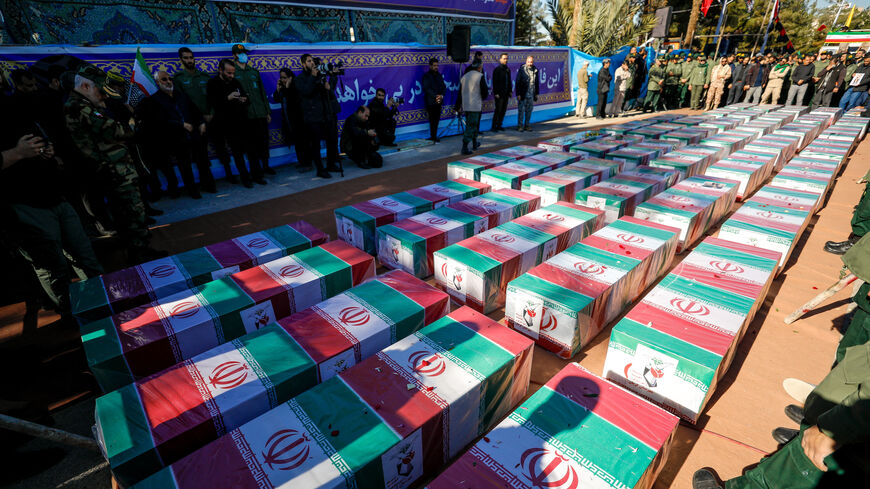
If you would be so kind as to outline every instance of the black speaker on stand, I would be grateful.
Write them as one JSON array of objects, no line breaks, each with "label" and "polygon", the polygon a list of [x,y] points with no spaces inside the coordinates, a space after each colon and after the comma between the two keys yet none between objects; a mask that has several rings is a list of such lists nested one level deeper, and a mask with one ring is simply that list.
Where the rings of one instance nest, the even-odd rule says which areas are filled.
[{"label": "black speaker on stand", "polygon": [[470,57],[470,26],[464,25],[454,25],[452,31],[447,35],[446,44],[446,51],[448,56],[455,62],[463,63],[469,61]]},{"label": "black speaker on stand", "polygon": [[673,7],[664,7],[656,10],[655,14],[656,20],[656,24],[652,30],[651,37],[656,38],[667,38],[672,19]]}]

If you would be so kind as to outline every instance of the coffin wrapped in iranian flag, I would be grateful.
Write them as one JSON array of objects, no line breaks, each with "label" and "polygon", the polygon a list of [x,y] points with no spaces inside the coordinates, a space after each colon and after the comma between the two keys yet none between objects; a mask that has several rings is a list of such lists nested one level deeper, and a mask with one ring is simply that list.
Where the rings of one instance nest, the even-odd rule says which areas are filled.
[{"label": "coffin wrapped in iranian flag", "polygon": [[725,215],[729,213],[736,199],[739,182],[732,180],[702,175],[690,177],[676,184],[671,190],[713,197],[715,200],[710,218],[711,226],[716,225]]},{"label": "coffin wrapped in iranian flag", "polygon": [[631,218],[623,218],[562,252],[509,283],[506,295],[505,316],[508,326],[530,336],[542,347],[564,358],[570,358],[591,341],[607,323],[620,315],[628,304],[639,296],[647,286],[666,270],[673,258],[676,247],[678,230]]},{"label": "coffin wrapped in iranian flag", "polygon": [[602,217],[593,210],[560,203],[543,209],[435,252],[434,257],[435,278],[437,285],[450,294],[454,302],[461,305],[467,305],[481,312],[488,313],[504,305],[506,289],[508,282],[553,256],[562,248],[569,246],[602,224]]},{"label": "coffin wrapped in iranian flag", "polygon": [[800,238],[813,212],[765,204],[762,200],[757,202],[749,199],[726,221],[722,225],[717,236],[720,238],[776,251],[781,253],[780,271],[788,260],[794,246]]},{"label": "coffin wrapped in iranian flag", "polygon": [[448,163],[447,170],[447,178],[451,180],[461,178],[478,181],[480,180],[480,171],[497,166],[516,159],[516,158],[501,155],[485,154],[474,156],[458,161]]},{"label": "coffin wrapped in iranian flag", "polygon": [[746,146],[744,150],[759,154],[766,154],[773,158],[773,171],[776,171],[784,165],[784,156],[787,149],[786,145],[782,143],[772,142],[760,142],[756,141]]},{"label": "coffin wrapped in iranian flag", "polygon": [[372,255],[377,254],[376,228],[400,220],[491,191],[490,185],[467,179],[460,179],[456,181],[451,180],[372,200],[339,208],[334,211],[339,238],[352,245]]},{"label": "coffin wrapped in iranian flag", "polygon": [[685,145],[698,144],[702,138],[701,133],[681,130],[674,130],[662,135],[659,139],[664,140],[673,140],[680,141],[683,146]]},{"label": "coffin wrapped in iranian flag", "polygon": [[715,129],[718,134],[732,129],[738,126],[742,121],[738,119],[723,117],[714,117],[716,118],[711,118],[699,124],[698,127]]},{"label": "coffin wrapped in iranian flag", "polygon": [[606,155],[606,159],[616,161],[622,162],[626,171],[634,169],[639,166],[648,164],[653,159],[658,156],[659,151],[646,148],[641,148],[633,146],[628,146],[610,152]]},{"label": "coffin wrapped in iranian flag", "polygon": [[672,123],[677,124],[688,126],[696,126],[700,124],[705,122],[712,118],[703,115],[701,116],[691,116],[681,117],[673,120]]},{"label": "coffin wrapped in iranian flag", "polygon": [[723,178],[740,182],[737,195],[739,201],[750,195],[760,186],[763,181],[762,177],[765,173],[765,169],[764,165],[743,160],[738,160],[728,158],[718,161],[706,169],[705,174],[706,176]]},{"label": "coffin wrapped in iranian flag", "polygon": [[712,216],[713,209],[717,199],[711,195],[697,194],[683,190],[668,189],[654,196],[637,206],[633,215],[637,218],[666,225],[680,230],[677,254],[690,247],[713,225]]},{"label": "coffin wrapped in iranian flag", "polygon": [[553,138],[539,142],[537,146],[549,152],[552,151],[556,151],[563,152],[568,151],[571,146],[584,143],[590,141],[600,138],[603,135],[598,131],[585,131],[569,135]]},{"label": "coffin wrapped in iranian flag", "polygon": [[834,171],[817,170],[813,170],[806,168],[786,166],[770,180],[770,184],[779,187],[787,188],[809,192],[817,193],[823,196],[826,194],[833,182],[835,175]]},{"label": "coffin wrapped in iranian flag", "polygon": [[759,203],[794,209],[814,213],[818,210],[822,202],[821,194],[780,187],[770,184],[761,188],[753,195],[752,200]]},{"label": "coffin wrapped in iranian flag", "polygon": [[304,221],[299,221],[292,224],[281,226],[163,258],[82,281],[70,284],[70,295],[72,314],[82,323],[97,320],[153,301],[223,277],[232,273],[328,242],[329,236]]},{"label": "coffin wrapped in iranian flag", "polygon": [[127,486],[142,479],[270,410],[446,315],[450,306],[446,294],[400,271],[394,271],[360,285],[297,314],[208,351],[151,376],[100,397],[96,402],[96,423],[99,442],[117,479]]},{"label": "coffin wrapped in iranian flag", "polygon": [[551,166],[553,168],[557,168],[582,160],[581,156],[573,153],[557,151],[550,151],[543,153],[541,153],[523,158],[521,161],[542,164]]},{"label": "coffin wrapped in iranian flag", "polygon": [[650,175],[640,175],[630,172],[623,172],[613,178],[604,181],[577,192],[574,203],[605,211],[605,222],[610,223],[625,215],[631,215],[637,205],[667,187],[665,177]]},{"label": "coffin wrapped in iranian flag", "polygon": [[633,135],[643,136],[645,140],[650,139],[656,139],[670,130],[666,129],[656,129],[654,126],[658,124],[651,125],[631,130],[626,134]]},{"label": "coffin wrapped in iranian flag", "polygon": [[585,188],[598,182],[601,174],[570,167],[560,168],[541,175],[527,179],[522,182],[522,190],[540,196],[542,200],[542,205],[550,205],[560,201],[573,202],[577,191]]},{"label": "coffin wrapped in iranian flag", "polygon": [[686,259],[690,261],[677,272],[669,274],[615,326],[611,334],[604,370],[605,377],[630,389],[653,402],[693,423],[697,420],[718,381],[728,368],[743,330],[765,298],[767,290],[777,268],[778,256],[765,250],[753,251],[751,247],[719,240],[692,252]]},{"label": "coffin wrapped in iranian flag", "polygon": [[374,275],[374,258],[341,241],[333,241],[193,288],[85,325],[81,326],[82,342],[90,368],[103,391],[113,390],[140,378],[155,373],[224,343],[254,331],[277,319],[302,310],[358,284]]},{"label": "coffin wrapped in iranian flag", "polygon": [[546,149],[534,146],[524,145],[519,145],[492,152],[493,155],[510,157],[517,160],[530,156],[542,153],[547,151]]},{"label": "coffin wrapped in iranian flag", "polygon": [[679,172],[680,180],[696,175],[704,170],[704,163],[708,158],[701,155],[673,151],[665,154],[651,161],[648,165],[653,168],[663,168],[673,170]]},{"label": "coffin wrapped in iranian flag", "polygon": [[509,189],[500,189],[453,204],[447,207],[455,210],[480,217],[488,218],[487,230],[493,228],[534,210],[540,208],[540,197],[530,193]]},{"label": "coffin wrapped in iranian flag", "polygon": [[616,161],[608,160],[597,158],[586,158],[584,159],[572,164],[566,165],[566,168],[575,168],[588,171],[599,174],[599,181],[601,181],[616,175],[624,170],[624,163]]},{"label": "coffin wrapped in iranian flag", "polygon": [[516,195],[505,195],[502,189],[449,206],[418,215],[377,229],[379,248],[378,258],[381,264],[388,268],[401,269],[419,278],[425,278],[433,274],[433,252],[489,229],[492,217],[493,228],[538,208],[539,197],[511,190]]},{"label": "coffin wrapped in iranian flag", "polygon": [[494,189],[511,189],[520,190],[524,180],[549,171],[560,165],[553,166],[546,164],[542,164],[518,160],[485,170],[481,171],[481,182],[491,186]]},{"label": "coffin wrapped in iranian flag", "polygon": [[599,140],[571,146],[569,152],[576,154],[585,159],[588,158],[604,158],[608,153],[629,145],[629,141],[609,141]]},{"label": "coffin wrapped in iranian flag", "polygon": [[680,153],[696,154],[707,158],[705,165],[705,168],[714,162],[726,156],[724,148],[715,146],[709,146],[702,144],[697,144],[684,147],[680,149]]},{"label": "coffin wrapped in iranian flag", "polygon": [[731,154],[728,159],[732,160],[749,162],[762,166],[760,177],[763,182],[774,172],[775,165],[777,158],[772,154],[765,152],[761,152],[751,151],[744,148]]},{"label": "coffin wrapped in iranian flag", "polygon": [[567,365],[504,420],[480,440],[426,487],[430,489],[578,488],[589,489],[651,489],[660,471],[667,461],[678,423],[678,418],[625,390],[591,373],[575,362]]},{"label": "coffin wrapped in iranian flag", "polygon": [[155,488],[193,489],[202,487],[236,489],[357,487],[395,489],[408,488],[422,477],[433,475],[512,409],[526,394],[531,372],[533,342],[468,308],[462,308],[371,356],[370,358],[246,423],[136,485],[136,489]]},{"label": "coffin wrapped in iranian flag", "polygon": [[655,122],[643,120],[631,121],[616,125],[607,126],[601,129],[603,133],[611,135],[622,135],[628,133],[628,132],[641,127],[652,125]]}]

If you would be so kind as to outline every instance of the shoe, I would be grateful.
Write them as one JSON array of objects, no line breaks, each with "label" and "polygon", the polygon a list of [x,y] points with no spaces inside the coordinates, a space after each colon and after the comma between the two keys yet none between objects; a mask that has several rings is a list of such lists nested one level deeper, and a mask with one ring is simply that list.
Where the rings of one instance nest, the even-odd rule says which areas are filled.
[{"label": "shoe", "polygon": [[242,183],[242,185],[246,188],[253,188],[253,185],[251,181],[249,180],[244,180]]},{"label": "shoe", "polygon": [[848,240],[843,242],[837,243],[829,243],[824,246],[824,251],[837,255],[843,255],[852,247],[854,243]]},{"label": "shoe", "polygon": [[532,130],[531,126],[526,125],[524,128],[525,131],[527,132],[531,132]]},{"label": "shoe", "polygon": [[297,171],[300,173],[310,172],[314,169],[312,165],[298,165]]},{"label": "shoe", "polygon": [[217,193],[217,190],[215,184],[211,183],[213,184],[202,186],[202,191],[203,191],[207,193]]},{"label": "shoe", "polygon": [[711,468],[703,468],[698,470],[693,474],[692,481],[692,489],[724,489],[724,485],[716,472]]},{"label": "shoe", "polygon": [[145,214],[148,216],[156,216],[163,215],[164,211],[157,209],[154,208],[146,204],[145,209]]},{"label": "shoe", "polygon": [[789,442],[797,436],[801,432],[798,430],[789,428],[779,427],[772,430],[772,438],[780,444],[785,444]]},{"label": "shoe", "polygon": [[146,215],[145,220],[146,225],[149,225],[156,224],[157,221],[152,217]]},{"label": "shoe", "polygon": [[461,154],[466,155],[470,155],[474,152],[468,149],[467,144],[463,144],[461,151]]},{"label": "shoe", "polygon": [[788,418],[796,423],[801,424],[804,418],[804,413],[803,408],[795,404],[791,404],[786,406],[784,410],[785,413]]},{"label": "shoe", "polygon": [[268,183],[264,178],[260,177],[253,180],[256,183],[260,185],[267,185]]},{"label": "shoe", "polygon": [[787,394],[800,403],[804,404],[808,396],[816,386],[816,385],[794,378],[785,378],[782,383],[783,388]]},{"label": "shoe", "polygon": [[518,126],[516,130],[520,132],[524,131],[525,130],[522,126]]},{"label": "shoe", "polygon": [[476,140],[474,140],[472,144],[472,150],[475,151],[479,148],[481,144]]},{"label": "shoe", "polygon": [[332,178],[331,174],[325,170],[319,170],[316,174],[316,176],[322,178],[327,179]]},{"label": "shoe", "polygon": [[189,195],[192,199],[197,200],[202,198],[202,196],[200,192],[198,191],[194,192],[190,192]]},{"label": "shoe", "polygon": [[276,171],[273,169],[269,167],[265,167],[263,170],[264,173],[268,175],[276,175]]},{"label": "shoe", "polygon": [[238,184],[239,182],[239,178],[234,175],[230,174],[226,176],[226,181],[231,184]]}]

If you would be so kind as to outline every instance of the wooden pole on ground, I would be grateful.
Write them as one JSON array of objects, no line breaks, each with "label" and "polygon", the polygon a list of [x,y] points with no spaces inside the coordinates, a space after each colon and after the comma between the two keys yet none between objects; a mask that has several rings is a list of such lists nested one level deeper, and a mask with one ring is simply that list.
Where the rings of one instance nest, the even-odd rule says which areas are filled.
[{"label": "wooden pole on ground", "polygon": [[44,439],[58,443],[99,452],[99,447],[94,439],[74,434],[61,430],[45,426],[39,424],[5,415],[0,414],[0,428]]},{"label": "wooden pole on ground", "polygon": [[841,290],[858,279],[854,274],[849,273],[841,278],[835,283],[789,315],[783,320],[787,324],[791,324],[808,312],[815,308]]}]

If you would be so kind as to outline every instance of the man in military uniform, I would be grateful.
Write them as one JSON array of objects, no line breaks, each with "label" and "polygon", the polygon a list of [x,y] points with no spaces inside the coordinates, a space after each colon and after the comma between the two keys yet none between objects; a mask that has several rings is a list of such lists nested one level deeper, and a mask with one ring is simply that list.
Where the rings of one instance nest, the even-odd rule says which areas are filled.
[{"label": "man in military uniform", "polygon": [[649,71],[647,93],[643,108],[645,112],[656,112],[660,103],[662,89],[666,75],[663,57],[656,60],[656,64],[651,67]]},{"label": "man in military uniform", "polygon": [[705,56],[701,55],[698,59],[697,63],[693,69],[688,80],[689,88],[691,95],[691,110],[700,110],[702,107],[702,103],[704,92],[709,86],[709,67]]},{"label": "man in military uniform", "polygon": [[235,44],[232,49],[233,57],[235,64],[235,79],[239,81],[248,97],[247,118],[247,142],[246,146],[252,180],[260,185],[266,183],[262,176],[264,174],[274,175],[275,171],[269,167],[269,130],[268,126],[271,122],[271,110],[261,76],[258,70],[251,66],[247,49],[241,44]]},{"label": "man in military uniform", "polygon": [[678,99],[679,93],[679,85],[682,74],[682,67],[679,63],[679,57],[673,54],[670,58],[666,68],[666,75],[664,85],[664,95],[666,108],[670,110],[679,108],[679,103]]},{"label": "man in military uniform", "polygon": [[[206,132],[195,131],[191,132],[191,143],[192,159],[196,164],[199,171],[201,187],[205,192],[216,193],[216,187],[213,175],[211,171],[211,163],[208,153],[208,139],[210,132],[208,128],[213,116],[207,102],[207,83],[212,76],[196,67],[194,54],[188,47],[181,47],[178,52],[183,68],[172,76],[174,84],[196,108],[202,116],[206,123]],[[229,180],[235,179],[230,170],[226,172]],[[228,162],[225,170],[229,170]]]},{"label": "man in military uniform", "polygon": [[146,223],[145,209],[138,186],[138,175],[124,141],[132,138],[133,132],[131,128],[109,117],[105,111],[105,97],[121,97],[107,86],[107,75],[93,65],[84,65],[79,70],[75,79],[75,85],[64,107],[67,129],[80,152],[96,169],[97,175],[105,183],[105,190],[118,234],[128,248],[128,256],[131,262],[138,263],[167,255],[163,252],[158,252],[148,247],[150,235]]},{"label": "man in military uniform", "polygon": [[860,239],[870,230],[870,171],[857,181],[865,184],[865,188],[860,199],[858,204],[853,212],[853,216],[851,220],[851,233],[847,239],[839,242],[831,241],[825,243],[824,250],[833,254],[843,255]]},{"label": "man in military uniform", "polygon": [[693,489],[764,489],[783,488],[794,489],[863,487],[870,475],[870,303],[867,296],[870,291],[870,238],[859,240],[842,259],[846,267],[865,283],[855,296],[858,309],[837,350],[836,364],[830,372],[807,396],[802,409],[791,404],[786,410],[787,416],[800,424],[800,431],[777,427],[773,436],[784,444],[781,449],[761,461],[757,467],[747,471],[740,477],[721,483],[714,470],[707,468],[698,470],[693,477]]},{"label": "man in military uniform", "polygon": [[688,53],[685,60],[682,64],[682,75],[680,79],[679,98],[680,107],[684,107],[689,105],[689,99],[690,93],[688,89],[689,85],[688,81],[696,66],[696,62],[692,53]]}]

